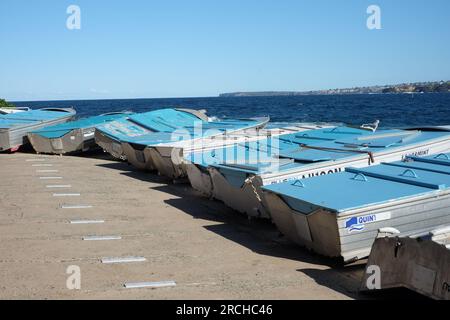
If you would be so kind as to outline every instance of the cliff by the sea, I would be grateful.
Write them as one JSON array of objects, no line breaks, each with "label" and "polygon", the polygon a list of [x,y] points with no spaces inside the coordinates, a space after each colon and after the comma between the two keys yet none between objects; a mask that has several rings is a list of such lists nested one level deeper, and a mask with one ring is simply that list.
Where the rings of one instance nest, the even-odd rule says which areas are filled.
[{"label": "cliff by the sea", "polygon": [[407,83],[391,85],[360,87],[337,89],[331,89],[311,91],[272,91],[250,92],[237,92],[220,94],[220,97],[234,97],[277,96],[287,96],[310,95],[323,95],[346,94],[384,94],[395,93],[399,94],[404,93],[435,93],[440,92],[446,93],[450,92],[450,81],[441,81],[437,82],[429,82]]}]

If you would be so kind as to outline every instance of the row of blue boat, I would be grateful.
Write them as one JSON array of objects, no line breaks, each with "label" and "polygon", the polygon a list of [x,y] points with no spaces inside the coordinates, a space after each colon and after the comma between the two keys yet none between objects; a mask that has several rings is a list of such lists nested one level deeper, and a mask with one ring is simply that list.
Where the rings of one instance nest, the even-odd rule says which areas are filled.
[{"label": "row of blue boat", "polygon": [[245,119],[217,119],[209,117],[204,110],[178,109],[162,109],[143,113],[117,112],[74,121],[75,113],[73,109],[48,108],[0,116],[0,151],[15,150],[21,145],[30,142],[37,153],[70,154],[100,147],[115,158],[128,161],[139,169],[155,171],[174,180],[187,179],[196,190],[220,201],[249,217],[270,219],[286,237],[302,246],[329,257],[340,257],[345,263],[368,257],[374,241],[380,233],[405,234],[432,230],[450,224],[450,130],[449,126],[396,129],[378,129],[378,124],[350,125],[324,123],[293,123],[280,126],[270,123],[268,117]]}]

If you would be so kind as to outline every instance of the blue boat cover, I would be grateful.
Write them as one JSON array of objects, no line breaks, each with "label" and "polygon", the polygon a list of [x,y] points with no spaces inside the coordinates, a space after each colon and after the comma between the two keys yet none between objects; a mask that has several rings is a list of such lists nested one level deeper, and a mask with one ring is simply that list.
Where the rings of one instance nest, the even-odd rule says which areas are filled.
[{"label": "blue boat cover", "polygon": [[51,108],[46,109],[40,109],[10,114],[0,115],[0,128],[7,129],[19,126],[30,125],[34,123],[38,123],[42,122],[66,117],[73,113],[66,111],[57,111]]},{"label": "blue boat cover", "polygon": [[321,207],[337,213],[360,208],[436,192],[450,188],[450,172],[443,172],[443,165],[429,164],[429,166],[418,167],[416,162],[407,161],[403,162],[398,161],[390,164],[382,164],[365,168],[347,168],[345,172],[311,178],[306,180],[298,180],[264,186],[263,189],[280,195],[294,210],[296,206],[304,208],[306,204],[311,206],[311,210]]},{"label": "blue boat cover", "polygon": [[187,112],[174,109],[162,109],[143,113],[135,114],[129,117],[128,120],[134,123],[151,131],[158,132],[171,132],[176,129],[180,127],[191,125],[195,122],[201,121],[199,118],[192,114]]},{"label": "blue boat cover", "polygon": [[138,114],[134,114],[128,117],[122,118],[97,126],[96,129],[118,141],[125,141],[148,134],[156,132],[172,132],[180,127],[191,125],[197,122],[202,122],[202,120],[189,112],[173,109],[161,109],[153,111]]},{"label": "blue boat cover", "polygon": [[409,158],[415,161],[425,162],[437,164],[448,165],[450,164],[450,158],[449,154],[436,154],[438,155],[434,155],[423,157],[415,157],[417,156],[409,157]]},{"label": "blue boat cover", "polygon": [[[254,173],[259,174],[281,172],[295,168],[300,169],[314,162],[333,161],[355,157],[359,157],[363,154],[376,156],[377,152],[382,152],[397,147],[417,145],[431,140],[450,136],[450,132],[424,132],[397,130],[380,130],[376,132],[371,132],[364,130],[348,128],[359,134],[349,140],[342,140],[342,134],[336,133],[334,141],[331,129],[319,129],[306,131],[311,136],[319,137],[329,136],[328,140],[316,139],[305,140],[299,133],[272,137],[245,144],[239,144],[225,148],[220,148],[206,151],[202,154],[191,154],[186,156],[189,161],[204,167],[211,166],[219,168],[228,163],[245,164],[253,161]],[[275,163],[277,159],[291,159],[295,161],[290,164],[274,168],[274,166],[267,167],[267,162]],[[449,161],[441,158],[432,161]],[[368,144],[359,144],[355,142],[371,142]],[[389,139],[394,139],[394,142]]]},{"label": "blue boat cover", "polygon": [[72,131],[72,130],[94,128],[99,125],[108,122],[116,120],[132,114],[133,113],[127,112],[116,112],[87,118],[56,125],[48,126],[32,132],[30,133],[36,134],[49,139],[62,137]]},{"label": "blue boat cover", "polygon": [[231,120],[210,121],[208,122],[199,120],[186,124],[185,121],[173,123],[173,128],[156,133],[151,131],[136,135],[134,134],[129,134],[120,138],[120,141],[149,147],[158,145],[164,143],[170,143],[214,136],[228,132],[250,128],[258,126],[264,123],[265,119],[229,119]]},{"label": "blue boat cover", "polygon": [[[333,128],[327,128],[311,130],[277,136],[263,137],[261,140],[242,143],[237,144],[223,148],[220,147],[213,150],[209,150],[202,153],[189,154],[185,157],[190,161],[198,165],[206,167],[210,165],[220,167],[231,163],[244,165],[251,163],[253,173],[266,172],[273,162],[282,161],[277,158],[295,159],[295,154],[303,150],[302,145],[319,145],[333,142],[333,140],[345,137],[362,135],[371,133],[365,130],[346,127],[335,127]],[[283,169],[288,169],[298,165],[291,161],[288,163],[283,163]],[[320,159],[329,159],[328,155],[321,151]],[[316,157],[308,156],[316,160]]]}]

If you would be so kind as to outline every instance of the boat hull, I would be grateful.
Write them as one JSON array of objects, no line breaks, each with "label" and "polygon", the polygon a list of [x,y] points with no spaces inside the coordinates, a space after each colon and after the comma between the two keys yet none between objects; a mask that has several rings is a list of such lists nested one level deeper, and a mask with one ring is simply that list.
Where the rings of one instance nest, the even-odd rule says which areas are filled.
[{"label": "boat hull", "polygon": [[106,152],[113,156],[115,158],[119,160],[127,160],[126,156],[123,150],[122,145],[120,141],[114,139],[98,130],[95,130],[95,143]]},{"label": "boat hull", "polygon": [[33,147],[37,153],[58,154],[68,154],[72,153],[88,151],[88,150],[98,148],[98,146],[95,142],[94,136],[94,132],[91,130],[87,131],[82,129],[75,129],[61,137],[57,138],[46,138],[39,134],[29,133],[28,137]]},{"label": "boat hull", "polygon": [[228,206],[239,212],[251,217],[270,219],[270,214],[267,210],[262,201],[262,192],[261,187],[263,186],[260,177],[256,176],[250,177],[244,173],[229,172],[232,174],[238,174],[242,176],[238,179],[245,182],[241,185],[231,184],[228,176],[226,179],[222,172],[213,167],[209,167],[208,170],[210,178],[212,182],[212,197],[223,202]]},{"label": "boat hull", "polygon": [[128,162],[135,167],[140,170],[149,171],[155,171],[155,166],[154,166],[151,158],[145,156],[145,146],[137,145],[129,143],[123,142],[122,141],[121,146],[123,151]]},{"label": "boat hull", "polygon": [[185,165],[186,170],[189,181],[192,187],[206,197],[211,198],[213,197],[212,189],[213,187],[211,178],[210,174],[207,169],[208,168],[203,168],[195,164],[190,162],[186,162]]},{"label": "boat hull", "polygon": [[182,148],[168,147],[153,147],[149,148],[147,147],[144,151],[144,156],[147,162],[151,162],[156,170],[162,175],[169,178],[174,180],[183,178],[187,176],[187,174],[183,158],[182,156],[183,150]]}]

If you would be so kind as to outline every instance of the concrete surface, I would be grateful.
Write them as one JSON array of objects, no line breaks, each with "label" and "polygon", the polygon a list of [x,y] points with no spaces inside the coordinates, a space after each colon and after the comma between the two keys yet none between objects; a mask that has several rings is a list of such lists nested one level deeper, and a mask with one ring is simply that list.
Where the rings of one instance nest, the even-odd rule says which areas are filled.
[{"label": "concrete surface", "polygon": [[[101,154],[88,157],[61,156],[44,156],[28,153],[0,154],[0,299],[318,299],[356,299],[364,264],[342,267],[335,261],[319,257],[286,241],[269,221],[250,220],[225,207],[222,203],[201,197],[186,184],[169,184],[162,177],[134,170],[128,164],[110,160]],[[124,289],[124,282],[161,281],[176,280],[177,287],[151,289]],[[81,268],[81,290],[68,290],[66,268],[75,264]],[[102,257],[121,257],[142,255],[148,261],[123,264],[101,264]],[[100,241],[83,241],[81,237],[89,235],[121,235],[122,240]],[[104,224],[68,224],[71,219],[104,219]],[[93,208],[77,209],[62,209],[61,205],[89,205]],[[80,197],[53,197],[53,193],[81,193]],[[45,185],[71,184],[69,189],[48,189]],[[61,176],[62,180],[40,180],[44,176]],[[60,170],[55,173],[40,173],[36,170]],[[35,164],[51,164],[51,167],[39,167]],[[26,161],[43,158],[45,161]]]}]

